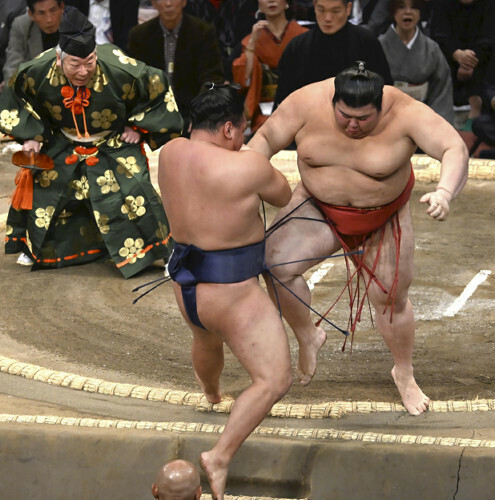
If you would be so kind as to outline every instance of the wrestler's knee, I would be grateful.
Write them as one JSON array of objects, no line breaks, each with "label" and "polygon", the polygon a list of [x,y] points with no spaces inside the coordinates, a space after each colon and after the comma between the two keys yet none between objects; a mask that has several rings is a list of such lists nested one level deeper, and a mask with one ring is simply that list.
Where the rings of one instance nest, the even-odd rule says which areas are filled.
[{"label": "wrestler's knee", "polygon": [[409,303],[407,290],[397,290],[393,298],[387,293],[381,290],[375,291],[369,293],[371,303],[375,309],[378,313],[382,313],[385,311],[389,310],[393,303],[393,307],[394,313],[398,314],[404,311]]},{"label": "wrestler's knee", "polygon": [[288,366],[279,367],[273,375],[270,381],[271,390],[272,394],[272,398],[277,401],[283,397],[289,390],[292,385],[293,381],[292,370],[289,362]]}]

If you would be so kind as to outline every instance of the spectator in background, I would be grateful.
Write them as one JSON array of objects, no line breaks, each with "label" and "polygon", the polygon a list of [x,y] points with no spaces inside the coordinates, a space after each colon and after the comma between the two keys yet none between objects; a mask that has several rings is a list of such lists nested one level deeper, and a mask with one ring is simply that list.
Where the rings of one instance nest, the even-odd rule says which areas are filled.
[{"label": "spectator in background", "polygon": [[3,71],[3,85],[7,83],[20,64],[34,58],[42,52],[57,45],[59,37],[58,32],[64,9],[64,4],[63,0],[27,0],[28,9],[26,13],[17,17],[12,23]]},{"label": "spectator in background", "polygon": [[438,44],[422,33],[418,27],[420,19],[420,10],[425,1],[421,0],[390,0],[390,13],[394,20],[394,24],[379,38],[387,59],[395,86],[414,98],[426,104],[448,121],[452,125],[454,124],[453,93],[450,69],[446,60]]},{"label": "spectator in background", "polygon": [[353,4],[351,14],[349,20],[352,24],[360,25],[372,31],[377,36],[385,32],[391,22],[388,6],[388,0],[353,0]]},{"label": "spectator in background", "polygon": [[173,89],[179,110],[185,121],[184,131],[187,127],[191,100],[198,94],[203,83],[210,81],[218,83],[224,80],[221,58],[214,27],[202,20],[182,12],[187,0],[152,0],[153,7],[157,9],[159,16],[136,26],[130,31],[127,51],[129,55],[146,63],[151,66],[162,69],[166,72]]},{"label": "spectator in background", "polygon": [[8,44],[10,31],[13,20],[20,15],[26,13],[26,0],[17,0],[16,2],[8,1],[1,1],[0,4],[0,71],[3,71],[3,66],[5,62],[5,52]]},{"label": "spectator in background", "polygon": [[482,103],[481,98],[481,86],[491,52],[491,48],[495,41],[495,2],[491,0],[435,0],[431,22],[431,36],[440,46],[450,66],[452,75],[454,92],[454,105],[470,104],[470,109],[468,121],[462,129],[469,130],[473,119],[480,115]]},{"label": "spectator in background", "polygon": [[[481,115],[473,121],[472,128],[473,133],[483,142],[493,148],[495,148],[495,45],[487,69],[485,79],[482,88],[482,95],[483,105]],[[495,149],[489,149],[491,150],[480,152],[480,157],[489,158],[495,158]]]},{"label": "spectator in background", "polygon": [[65,0],[66,5],[71,5],[76,7],[85,15],[96,28],[96,44],[112,43],[125,50],[127,46],[128,36],[130,29],[138,23],[139,0]]},{"label": "spectator in background", "polygon": [[351,0],[314,0],[314,5],[317,24],[309,31],[291,40],[284,51],[279,62],[279,78],[274,107],[278,106],[291,92],[311,83],[321,81],[334,76],[341,71],[351,66],[357,60],[365,61],[368,69],[382,75],[386,84],[393,84],[388,64],[382,48],[376,36],[368,30],[360,26],[356,26],[348,22],[348,18],[351,12],[352,4]]},{"label": "spectator in background", "polygon": [[315,17],[313,5],[313,0],[294,0],[292,5],[294,17],[297,21],[304,25],[310,25],[315,23]]},{"label": "spectator in background", "polygon": [[156,480],[152,485],[151,490],[154,498],[158,500],[200,500],[202,489],[200,483],[200,477],[198,469],[189,461],[177,459],[170,462],[159,469]]},{"label": "spectator in background", "polygon": [[431,37],[430,26],[433,9],[434,3],[435,5],[435,0],[424,0],[421,9],[421,29],[427,36]]},{"label": "spectator in background", "polygon": [[241,56],[234,60],[232,71],[234,80],[247,90],[245,105],[246,118],[250,121],[251,132],[255,132],[266,120],[271,111],[277,87],[278,75],[277,68],[279,60],[285,48],[291,39],[308,30],[293,20],[288,20],[291,16],[289,5],[286,0],[259,0],[259,6],[260,20],[253,25],[251,34],[245,37],[242,42],[243,52]]},{"label": "spectator in background", "polygon": [[240,42],[251,30],[252,25],[256,22],[255,15],[258,8],[257,0],[187,0],[184,12],[197,17],[215,26],[219,44],[224,74],[224,78],[230,82],[232,79],[232,62],[240,53]]}]

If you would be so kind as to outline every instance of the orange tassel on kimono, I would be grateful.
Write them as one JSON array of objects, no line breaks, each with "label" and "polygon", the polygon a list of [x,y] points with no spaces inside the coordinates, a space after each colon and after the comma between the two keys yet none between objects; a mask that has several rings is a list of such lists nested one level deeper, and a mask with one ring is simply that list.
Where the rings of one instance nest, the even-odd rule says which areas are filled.
[{"label": "orange tassel on kimono", "polygon": [[32,169],[41,170],[50,170],[54,168],[53,160],[48,156],[42,153],[31,151],[19,151],[13,154],[12,161],[13,164],[22,167],[17,174],[15,179],[16,189],[12,196],[12,207],[17,210],[25,209],[31,211],[33,203],[33,176]]}]

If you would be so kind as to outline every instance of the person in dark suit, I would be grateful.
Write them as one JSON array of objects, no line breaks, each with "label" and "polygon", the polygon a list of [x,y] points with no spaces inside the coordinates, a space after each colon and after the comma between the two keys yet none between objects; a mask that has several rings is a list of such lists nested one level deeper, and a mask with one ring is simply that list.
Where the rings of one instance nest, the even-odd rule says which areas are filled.
[{"label": "person in dark suit", "polygon": [[26,0],[19,0],[16,2],[0,2],[0,71],[2,71],[6,55],[5,53],[7,48],[11,27],[14,19],[22,14],[26,13]]},{"label": "person in dark suit", "polygon": [[369,69],[379,74],[384,78],[385,84],[393,84],[388,63],[378,38],[368,29],[351,24],[348,20],[352,7],[352,0],[313,0],[315,10],[316,24],[312,29],[292,39],[285,49],[279,62],[279,77],[274,109],[291,93],[300,88],[311,83],[321,81],[334,76],[348,67],[358,60],[365,61]]},{"label": "person in dark suit", "polygon": [[389,0],[354,0],[351,16],[349,17],[349,21],[354,24],[360,25],[372,31],[377,36],[385,32],[392,22],[388,7]]},{"label": "person in dark suit", "polygon": [[224,82],[224,78],[219,46],[214,27],[206,22],[183,12],[186,0],[172,0],[168,2],[161,0],[152,0],[152,5],[159,12],[158,16],[134,27],[130,31],[127,52],[131,57],[142,61],[151,66],[162,69],[166,72],[171,82],[179,110],[185,121],[184,131],[187,127],[191,100],[198,94],[203,83],[208,81],[218,83]]},{"label": "person in dark suit", "polygon": [[490,150],[480,151],[479,157],[495,159],[495,44],[492,48],[492,54],[488,64],[486,74],[482,86],[482,91],[481,96],[483,101],[483,105],[481,115],[474,120],[472,124],[472,132],[484,143],[492,147]]},{"label": "person in dark suit", "polygon": [[431,37],[438,43],[450,66],[454,92],[454,104],[459,106],[469,103],[470,109],[467,122],[463,125],[461,130],[470,131],[472,125],[472,121],[480,115],[482,110],[482,86],[490,56],[492,47],[495,42],[495,2],[491,0],[435,0],[431,21]]},{"label": "person in dark suit", "polygon": [[230,81],[233,80],[232,69],[232,63],[235,58],[241,56],[241,40],[251,32],[252,27],[256,21],[255,15],[258,9],[258,0],[188,0],[184,8],[184,13],[192,15],[214,25],[218,39],[223,65],[225,79]]},{"label": "person in dark suit", "polygon": [[64,4],[63,0],[28,0],[27,5],[28,9],[26,13],[15,18],[12,24],[6,54],[5,63],[3,67],[3,85],[6,85],[11,77],[17,70],[18,66],[22,63],[34,58],[42,52],[57,45],[59,36],[58,31],[64,9]]},{"label": "person in dark suit", "polygon": [[65,5],[71,5],[76,7],[96,25],[91,15],[91,9],[102,5],[109,8],[110,20],[111,38],[107,41],[114,44],[125,50],[127,44],[128,36],[130,29],[138,23],[139,0],[65,0]]}]

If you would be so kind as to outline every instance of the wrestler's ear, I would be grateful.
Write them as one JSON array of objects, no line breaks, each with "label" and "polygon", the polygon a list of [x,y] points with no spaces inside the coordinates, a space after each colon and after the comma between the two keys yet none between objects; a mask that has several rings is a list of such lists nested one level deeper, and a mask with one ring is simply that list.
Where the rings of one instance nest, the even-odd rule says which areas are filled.
[{"label": "wrestler's ear", "polygon": [[224,124],[223,129],[225,138],[230,139],[232,139],[232,137],[234,126],[232,122],[230,121],[228,121]]},{"label": "wrestler's ear", "polygon": [[158,499],[159,497],[158,492],[158,488],[156,483],[153,483],[151,487],[151,491],[154,498]]}]

